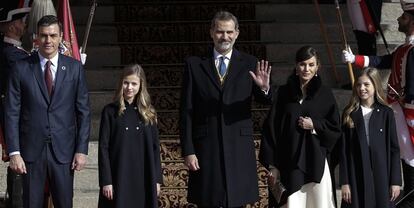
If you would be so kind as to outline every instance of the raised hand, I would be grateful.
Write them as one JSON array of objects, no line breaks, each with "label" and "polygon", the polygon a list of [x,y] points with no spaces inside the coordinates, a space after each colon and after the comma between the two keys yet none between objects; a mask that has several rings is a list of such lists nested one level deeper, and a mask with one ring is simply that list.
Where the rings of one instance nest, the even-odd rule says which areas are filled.
[{"label": "raised hand", "polygon": [[249,71],[249,72],[257,86],[259,86],[261,90],[268,91],[270,88],[270,83],[271,65],[270,67],[268,61],[262,60],[258,62],[257,63],[257,64],[255,72]]}]

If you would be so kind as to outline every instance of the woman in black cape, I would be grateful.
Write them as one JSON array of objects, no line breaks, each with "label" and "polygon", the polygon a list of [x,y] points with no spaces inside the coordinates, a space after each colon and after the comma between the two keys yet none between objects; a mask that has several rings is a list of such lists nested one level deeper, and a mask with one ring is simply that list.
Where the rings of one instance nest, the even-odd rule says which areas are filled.
[{"label": "woman in black cape", "polygon": [[316,50],[309,46],[305,46],[296,51],[296,64],[294,72],[288,79],[287,83],[279,88],[274,98],[272,108],[265,123],[259,158],[261,163],[271,171],[269,185],[273,189],[284,191],[282,195],[276,194],[280,207],[303,208],[309,207],[328,208],[336,207],[334,181],[328,163],[330,154],[341,134],[339,113],[335,99],[330,89],[322,84],[321,78],[317,73],[320,66],[319,56]]}]

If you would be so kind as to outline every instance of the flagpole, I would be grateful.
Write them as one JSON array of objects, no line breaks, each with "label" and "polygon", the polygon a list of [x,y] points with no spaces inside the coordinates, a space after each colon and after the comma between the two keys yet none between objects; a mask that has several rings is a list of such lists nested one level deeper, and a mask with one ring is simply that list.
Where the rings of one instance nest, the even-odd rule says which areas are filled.
[{"label": "flagpole", "polygon": [[324,39],[328,54],[328,57],[332,67],[334,74],[335,80],[339,83],[341,79],[340,78],[337,72],[332,50],[331,46],[328,39],[328,35],[327,34],[325,25],[320,11],[318,0],[314,0],[315,8],[319,18],[320,26],[321,33]]},{"label": "flagpole", "polygon": [[89,16],[85,30],[84,38],[83,41],[82,46],[81,53],[85,53],[86,51],[86,47],[88,40],[89,35],[92,23],[93,18],[95,13],[95,10],[97,6],[97,4],[96,0],[93,0],[90,11]]},{"label": "flagpole", "polygon": [[[345,31],[342,18],[341,11],[339,5],[339,1],[337,0],[335,0],[337,16],[339,26],[341,31],[342,37],[343,47],[344,47],[346,51],[348,46],[347,41]],[[348,71],[352,86],[353,86],[355,81],[352,65],[351,63],[347,63]]]}]

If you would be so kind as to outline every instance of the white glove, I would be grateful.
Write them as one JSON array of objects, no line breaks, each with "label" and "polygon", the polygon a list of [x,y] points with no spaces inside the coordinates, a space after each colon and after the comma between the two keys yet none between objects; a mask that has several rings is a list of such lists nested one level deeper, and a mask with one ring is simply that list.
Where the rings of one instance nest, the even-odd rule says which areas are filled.
[{"label": "white glove", "polygon": [[348,45],[347,50],[343,50],[342,53],[342,62],[345,63],[354,63],[355,61],[355,56],[352,52],[352,51]]},{"label": "white glove", "polygon": [[86,53],[82,53],[82,48],[81,46],[79,50],[80,56],[80,57],[82,65],[85,65],[87,57],[87,54]]}]

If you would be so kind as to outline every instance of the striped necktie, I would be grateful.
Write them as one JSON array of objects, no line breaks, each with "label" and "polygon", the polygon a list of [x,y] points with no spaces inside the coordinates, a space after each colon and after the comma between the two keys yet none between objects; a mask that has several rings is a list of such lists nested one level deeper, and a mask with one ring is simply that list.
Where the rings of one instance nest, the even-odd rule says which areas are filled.
[{"label": "striped necktie", "polygon": [[51,64],[52,64],[50,60],[49,59],[45,65],[44,75],[46,86],[48,91],[49,97],[51,97],[53,88],[53,84],[51,68]]}]

